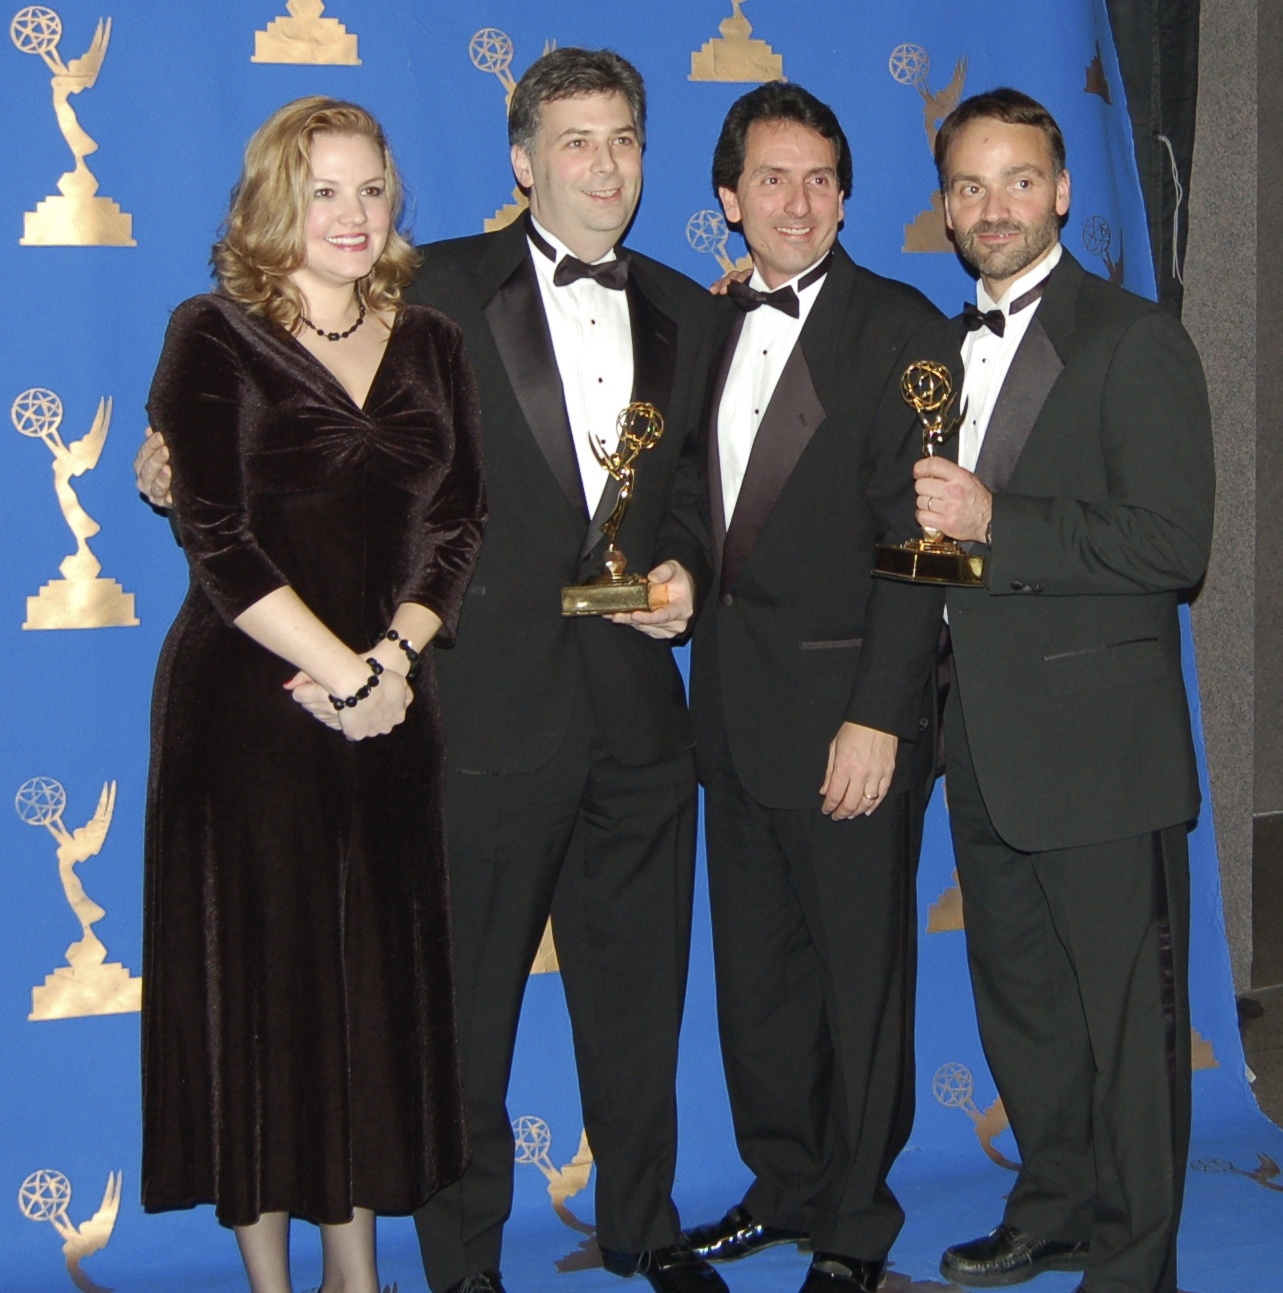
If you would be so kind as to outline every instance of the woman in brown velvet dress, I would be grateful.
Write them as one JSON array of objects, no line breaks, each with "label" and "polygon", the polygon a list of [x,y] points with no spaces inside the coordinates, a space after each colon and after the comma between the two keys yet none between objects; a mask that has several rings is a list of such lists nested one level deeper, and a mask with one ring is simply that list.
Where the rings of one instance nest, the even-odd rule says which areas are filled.
[{"label": "woman in brown velvet dress", "polygon": [[289,1293],[288,1228],[291,1214],[321,1224],[327,1291],[377,1293],[373,1214],[409,1212],[459,1174],[467,1158],[455,1048],[441,801],[442,749],[429,642],[448,646],[480,539],[483,511],[477,396],[456,326],[434,310],[398,304],[416,258],[396,229],[400,185],[378,124],[357,106],[312,97],[282,107],[251,139],[223,237],[213,250],[219,289],[175,310],[149,399],[150,420],[170,446],[176,525],[191,566],[191,588],[164,645],[155,683],[146,850],[143,1203],[151,1211],[209,1202],[235,1231],[254,1293]]}]

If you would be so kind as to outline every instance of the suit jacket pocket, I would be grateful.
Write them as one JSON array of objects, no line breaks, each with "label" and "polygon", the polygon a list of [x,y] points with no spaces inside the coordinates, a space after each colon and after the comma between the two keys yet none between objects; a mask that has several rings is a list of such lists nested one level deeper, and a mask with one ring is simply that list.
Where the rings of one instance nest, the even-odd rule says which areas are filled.
[{"label": "suit jacket pocket", "polygon": [[1156,637],[1142,637],[1095,647],[1044,656],[1045,674],[1051,695],[1060,696],[1139,684],[1158,680],[1167,676],[1169,669]]},{"label": "suit jacket pocket", "polygon": [[856,648],[862,646],[863,638],[833,639],[802,641],[798,642],[798,649],[804,651],[821,651]]}]

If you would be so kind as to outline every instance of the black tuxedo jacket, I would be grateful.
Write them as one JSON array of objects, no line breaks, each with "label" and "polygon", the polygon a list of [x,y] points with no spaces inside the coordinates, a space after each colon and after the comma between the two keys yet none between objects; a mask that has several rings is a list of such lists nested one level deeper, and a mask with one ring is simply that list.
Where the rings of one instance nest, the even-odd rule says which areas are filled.
[{"label": "black tuxedo jacket", "polygon": [[692,651],[691,700],[702,767],[726,741],[741,781],[757,801],[774,808],[818,808],[830,742],[846,719],[895,734],[901,740],[894,791],[922,781],[932,769],[933,669],[943,601],[936,591],[871,577],[876,544],[916,537],[912,466],[923,450],[920,424],[899,393],[900,377],[910,362],[928,358],[949,364],[961,382],[956,337],[951,326],[917,290],[862,269],[839,247],[758,431],[729,530],[723,514],[716,417],[742,317],[734,304],[723,304],[723,344],[705,407],[710,516],[717,584],[698,618]]},{"label": "black tuxedo jacket", "polygon": [[[618,487],[610,481],[594,517],[588,517],[561,386],[522,220],[499,232],[430,245],[406,299],[436,306],[460,324],[480,389],[486,482],[490,513],[481,553],[466,597],[454,649],[437,653],[439,688],[450,766],[478,772],[517,772],[541,766],[556,752],[570,715],[589,706],[609,753],[627,764],[647,763],[688,747],[693,740],[680,676],[669,645],[600,618],[562,619],[559,588],[593,574],[604,544],[599,527],[614,505]],[[666,417],[663,437],[638,463],[635,492],[617,540],[632,569],[643,574],[665,558],[681,561],[703,591],[710,578],[697,452],[698,424],[711,341],[712,298],[688,279],[634,252],[628,294],[634,353],[634,400],[652,401]],[[600,429],[611,445],[614,427]]]},{"label": "black tuxedo jacket", "polygon": [[950,589],[948,603],[956,682],[980,787],[996,830],[1011,846],[1027,851],[1067,848],[1135,835],[1191,820],[1199,808],[1198,784],[1181,663],[1179,596],[1202,577],[1210,549],[1214,494],[1213,446],[1206,390],[1198,355],[1179,322],[1159,307],[1088,274],[1066,251],[1011,366],[985,438],[1008,444],[996,483],[987,589]]}]

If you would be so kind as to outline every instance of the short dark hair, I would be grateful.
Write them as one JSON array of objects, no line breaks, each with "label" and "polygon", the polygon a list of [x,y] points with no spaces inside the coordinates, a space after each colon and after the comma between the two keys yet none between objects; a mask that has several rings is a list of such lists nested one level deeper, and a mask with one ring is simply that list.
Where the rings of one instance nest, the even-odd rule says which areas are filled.
[{"label": "short dark hair", "polygon": [[943,121],[936,136],[934,154],[939,184],[943,190],[947,182],[945,166],[950,148],[964,128],[976,120],[985,119],[997,120],[1007,124],[1032,126],[1042,131],[1046,139],[1053,161],[1053,178],[1057,178],[1065,168],[1066,153],[1063,135],[1055,119],[1045,107],[1024,93],[1009,87],[1000,87],[964,100]]},{"label": "short dark hair", "polygon": [[618,93],[628,101],[640,145],[645,144],[646,98],[643,78],[632,64],[609,49],[593,50],[566,46],[546,52],[528,68],[513,90],[508,113],[508,143],[532,154],[544,104],[563,99]]},{"label": "short dark hair", "polygon": [[848,141],[833,110],[798,84],[779,81],[766,83],[745,94],[732,105],[723,124],[713,155],[712,178],[715,193],[721,189],[736,190],[744,169],[747,137],[750,127],[759,122],[794,122],[815,131],[834,145],[838,183],[843,197],[849,196],[852,182],[852,160]]}]

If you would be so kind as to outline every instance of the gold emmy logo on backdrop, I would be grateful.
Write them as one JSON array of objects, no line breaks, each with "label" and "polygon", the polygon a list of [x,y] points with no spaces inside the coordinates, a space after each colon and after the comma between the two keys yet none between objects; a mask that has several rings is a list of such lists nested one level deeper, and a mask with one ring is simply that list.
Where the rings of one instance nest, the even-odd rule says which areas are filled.
[{"label": "gold emmy logo on backdrop", "polygon": [[[958,58],[950,83],[941,91],[932,93],[927,84],[931,60],[924,47],[906,43],[893,48],[888,63],[890,74],[898,83],[915,86],[923,102],[923,120],[934,173],[934,146],[940,123],[957,105],[961,98],[967,70],[967,57]],[[936,185],[930,196],[930,206],[904,227],[905,241],[902,249],[906,252],[949,252],[953,250],[944,221],[943,198]]]},{"label": "gold emmy logo on backdrop", "polygon": [[[474,33],[469,42],[469,59],[480,72],[496,75],[505,91],[505,114],[517,83],[510,70],[515,48],[509,36],[500,29],[484,28]],[[486,219],[483,226],[485,232],[494,232],[506,227],[519,217],[528,207],[528,200],[519,185],[512,190],[513,201],[498,209],[493,216]],[[542,50],[545,54],[556,48],[556,41],[546,41]]]},{"label": "gold emmy logo on backdrop", "polygon": [[551,919],[546,922],[544,931],[530,970],[530,975],[559,972],[559,966]]},{"label": "gold emmy logo on backdrop", "polygon": [[1202,1036],[1196,1028],[1191,1027],[1191,1065],[1192,1071],[1197,1072],[1219,1067],[1219,1062],[1215,1056],[1214,1048],[1210,1040]]},{"label": "gold emmy logo on backdrop", "polygon": [[933,1077],[932,1088],[936,1100],[945,1107],[963,1109],[975,1124],[976,1133],[984,1152],[996,1165],[1018,1172],[1020,1164],[1007,1158],[993,1143],[998,1136],[1009,1129],[1010,1125],[1000,1096],[983,1113],[974,1102],[974,1082],[971,1072],[963,1063],[951,1062],[939,1066]]},{"label": "gold emmy logo on backdrop", "polygon": [[83,1260],[106,1247],[111,1238],[118,1215],[123,1172],[110,1172],[101,1205],[91,1218],[78,1227],[73,1226],[67,1215],[72,1195],[71,1183],[63,1173],[46,1169],[31,1172],[21,1184],[18,1196],[19,1208],[28,1220],[51,1224],[63,1240],[62,1248],[68,1274],[76,1288],[83,1293],[113,1293],[96,1283],[83,1272],[80,1264]]},{"label": "gold emmy logo on backdrop", "polygon": [[349,33],[343,23],[335,19],[322,17],[325,7],[323,0],[288,0],[286,7],[290,16],[276,18],[269,23],[266,29],[255,33],[255,52],[250,61],[258,63],[320,65],[360,65],[357,36]]},{"label": "gold emmy logo on backdrop", "polygon": [[941,893],[936,901],[929,905],[926,932],[930,933],[958,931],[964,929],[962,899],[956,868],[952,874],[953,883]]},{"label": "gold emmy logo on backdrop", "polygon": [[571,1161],[559,1168],[554,1166],[550,1158],[551,1133],[547,1123],[539,1117],[524,1114],[513,1121],[512,1126],[515,1142],[515,1161],[519,1164],[532,1164],[538,1167],[546,1178],[554,1212],[565,1225],[587,1237],[576,1250],[556,1262],[557,1269],[562,1272],[595,1268],[601,1266],[601,1256],[595,1240],[595,1227],[578,1219],[566,1205],[566,1200],[582,1192],[588,1184],[593,1166],[593,1157],[587,1140],[586,1131],[582,1131],[577,1152]]},{"label": "gold emmy logo on backdrop", "polygon": [[1250,1171],[1239,1167],[1229,1160],[1217,1158],[1192,1160],[1189,1165],[1191,1170],[1212,1174],[1234,1174],[1243,1176],[1272,1191],[1283,1192],[1283,1185],[1277,1182],[1281,1174],[1279,1165],[1273,1157],[1263,1151],[1257,1151],[1258,1164],[1256,1168]]},{"label": "gold emmy logo on backdrop", "polygon": [[1107,105],[1112,103],[1108,83],[1103,64],[1099,41],[1096,41],[1093,60],[1086,66],[1084,92],[1098,95]]},{"label": "gold emmy logo on backdrop", "polygon": [[743,82],[760,83],[785,79],[782,56],[775,54],[768,42],[751,38],[752,26],[741,10],[746,0],[732,0],[733,14],[719,24],[720,37],[705,42],[701,49],[691,54],[691,69],[688,79],[692,81]]},{"label": "gold emmy logo on backdrop", "polygon": [[713,255],[724,274],[752,268],[752,257],[747,254],[734,261],[730,258],[727,248],[730,231],[722,214],[712,209],[704,209],[691,216],[686,227],[686,238],[692,249],[699,253]]},{"label": "gold emmy logo on backdrop", "polygon": [[107,913],[84,892],[76,867],[100,852],[112,821],[117,783],[105,783],[93,818],[73,832],[68,832],[61,820],[67,799],[63,785],[51,778],[33,777],[20,786],[15,797],[15,810],[27,825],[45,827],[57,842],[58,869],[65,896],[81,926],[82,937],[65,949],[69,966],[56,969],[32,990],[32,1010],[27,1019],[36,1021],[140,1011],[142,978],[132,976],[122,963],[106,963],[107,950],[91,927]]},{"label": "gold emmy logo on backdrop", "polygon": [[590,432],[590,446],[598,462],[620,486],[615,506],[600,528],[608,543],[603,556],[601,572],[586,584],[561,587],[561,612],[563,616],[604,615],[657,609],[667,601],[664,585],[651,585],[643,573],[626,574],[627,560],[615,541],[634,491],[637,459],[660,441],[664,428],[664,417],[654,405],[636,401],[622,410],[617,419],[618,442],[614,452],[607,452],[604,440]]},{"label": "gold emmy logo on backdrop", "polygon": [[1112,256],[1112,230],[1107,220],[1102,215],[1095,215],[1088,218],[1084,223],[1082,231],[1082,240],[1085,250],[1090,254],[1100,258],[1107,272],[1109,282],[1121,286],[1125,277],[1124,258],[1121,235],[1119,241],[1119,253],[1116,262]]},{"label": "gold emmy logo on backdrop", "polygon": [[111,397],[101,398],[91,430],[82,438],[67,447],[58,434],[64,411],[59,396],[44,388],[32,388],[17,396],[10,410],[15,429],[24,436],[43,440],[52,453],[55,490],[65,519],[77,543],[76,551],[59,564],[63,578],[44,583],[37,596],[27,598],[27,616],[23,629],[93,628],[138,625],[132,594],[125,593],[118,581],[98,577],[101,567],[86,543],[102,528],[84,511],[70,481],[96,467],[109,429],[112,405]]},{"label": "gold emmy logo on backdrop", "polygon": [[10,28],[11,40],[21,52],[40,56],[52,72],[53,103],[58,124],[76,162],[75,169],[63,174],[57,183],[61,196],[50,195],[38,203],[35,211],[25,213],[22,245],[59,246],[137,246],[132,236],[132,217],[109,198],[97,196],[98,182],[87,166],[84,158],[98,150],[98,145],[81,126],[69,101],[71,95],[93,88],[104,60],[111,33],[111,19],[99,19],[91,47],[81,56],[64,65],[57,51],[63,28],[58,13],[42,6],[27,6],[14,15]]}]

